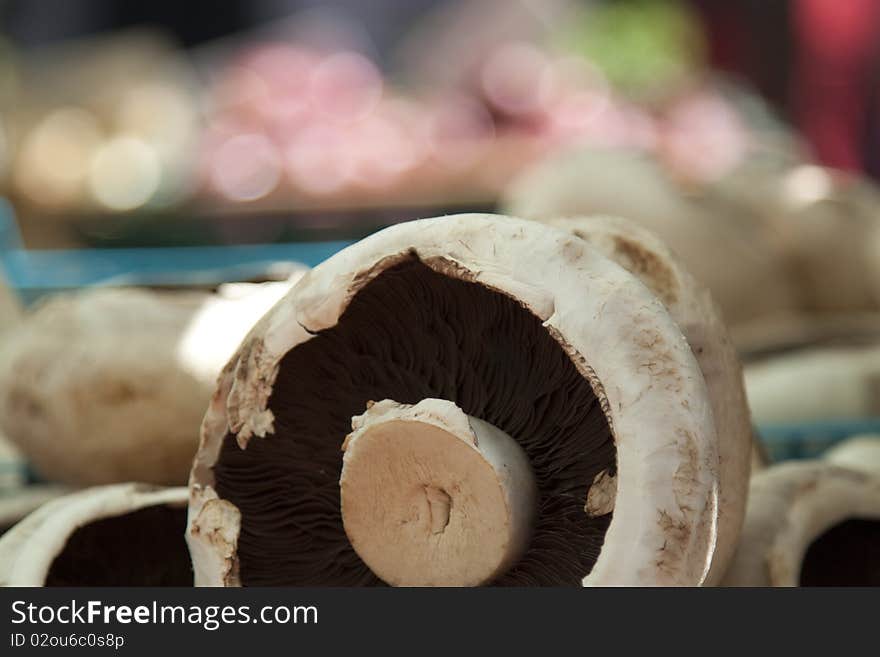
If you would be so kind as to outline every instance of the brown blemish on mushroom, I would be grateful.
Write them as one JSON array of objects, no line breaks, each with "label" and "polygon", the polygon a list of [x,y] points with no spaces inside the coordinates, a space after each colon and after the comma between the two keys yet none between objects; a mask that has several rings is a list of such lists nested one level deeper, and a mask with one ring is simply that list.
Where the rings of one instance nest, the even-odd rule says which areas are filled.
[{"label": "brown blemish on mushroom", "polygon": [[624,267],[634,274],[648,286],[663,302],[668,307],[678,302],[679,288],[675,275],[667,265],[653,252],[645,249],[639,244],[622,236],[613,236],[615,253],[625,262]]},{"label": "brown blemish on mushroom", "polygon": [[681,497],[689,496],[702,469],[699,460],[699,450],[694,436],[686,430],[680,428],[676,433],[680,438],[677,442],[678,447],[679,465],[675,471],[673,491],[676,496],[676,500],[680,508],[684,510],[689,508],[681,502]]},{"label": "brown blemish on mushroom", "polygon": [[227,412],[231,431],[236,434],[238,443],[242,449],[246,448],[249,440],[253,435],[263,437],[272,432],[274,418],[271,410],[266,408],[278,370],[276,363],[268,362],[263,341],[258,338],[251,338],[243,347],[235,366],[234,381],[227,400]]},{"label": "brown blemish on mushroom", "polygon": [[[700,472],[699,453],[695,439],[689,432],[681,429],[676,432],[680,437],[677,443],[679,465],[673,476],[672,490],[679,513],[685,517],[694,512],[693,508],[685,501],[692,493],[697,478]],[[656,563],[661,570],[673,572],[681,561],[681,555],[687,554],[687,546],[691,539],[693,529],[690,522],[676,518],[668,511],[660,509],[658,523],[666,536]]]},{"label": "brown blemish on mushroom", "polygon": [[217,493],[242,511],[237,551],[243,585],[380,585],[380,581],[357,556],[346,538],[340,514],[339,478],[342,465],[340,445],[349,432],[352,417],[361,414],[369,400],[392,399],[407,405],[429,398],[452,400],[467,414],[490,423],[514,438],[527,453],[538,485],[539,510],[532,540],[523,558],[493,583],[497,585],[580,585],[597,559],[612,514],[590,518],[583,509],[595,475],[616,465],[616,451],[602,401],[582,372],[587,364],[574,361],[550,328],[517,300],[480,284],[445,275],[411,256],[372,278],[353,296],[335,326],[316,332],[313,338],[292,348],[281,360],[267,408],[274,416],[272,440],[251,441],[243,451],[232,432],[227,435],[213,470]]},{"label": "brown blemish on mushroom", "polygon": [[213,547],[214,551],[223,561],[222,572],[222,578],[224,585],[239,585],[239,561],[237,555],[237,541],[240,524],[240,511],[226,500],[214,498],[207,500],[201,508],[191,527],[190,532],[195,536],[201,535],[207,538],[208,543]]},{"label": "brown blemish on mushroom", "polygon": [[617,489],[617,482],[616,473],[606,470],[599,473],[594,479],[588,493],[585,508],[588,515],[595,517],[601,516],[613,512]]},{"label": "brown blemish on mushroom", "polygon": [[664,543],[660,548],[655,565],[660,571],[671,574],[677,571],[686,552],[685,548],[690,538],[690,528],[687,522],[673,518],[671,514],[663,510],[658,510],[658,524],[661,528],[665,537]]},{"label": "brown blemish on mushroom", "polygon": [[460,280],[473,283],[477,282],[479,272],[475,272],[449,258],[443,257],[432,257],[419,261],[438,273]]},{"label": "brown blemish on mushroom", "polygon": [[579,263],[583,257],[584,251],[583,244],[578,241],[570,240],[565,242],[562,251],[562,255],[566,262],[573,264]]},{"label": "brown blemish on mushroom", "polygon": [[386,270],[408,260],[418,259],[418,252],[414,249],[408,249],[410,250],[383,257],[370,267],[357,273],[354,277],[348,289],[349,295],[346,304],[366,285]]},{"label": "brown blemish on mushroom", "polygon": [[676,365],[675,359],[671,352],[671,348],[664,340],[663,336],[656,331],[648,328],[637,327],[633,339],[644,351],[652,354],[649,361],[639,363],[636,368],[639,371],[647,372],[651,377],[665,382],[665,389],[672,393],[681,393],[683,386],[681,371]]}]

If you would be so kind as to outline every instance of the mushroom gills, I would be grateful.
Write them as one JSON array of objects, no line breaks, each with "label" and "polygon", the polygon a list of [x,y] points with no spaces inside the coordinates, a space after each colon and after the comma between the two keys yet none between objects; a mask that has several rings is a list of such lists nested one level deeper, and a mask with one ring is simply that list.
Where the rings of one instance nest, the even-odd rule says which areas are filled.
[{"label": "mushroom gills", "polygon": [[803,560],[800,575],[800,586],[880,586],[880,520],[872,520],[859,518],[850,518],[832,527],[823,533],[810,544]]},{"label": "mushroom gills", "polygon": [[[517,442],[528,459],[536,488],[536,512],[523,556],[489,579],[496,585],[580,585],[598,557],[612,514],[591,515],[584,509],[591,483],[602,473],[616,475],[616,449],[602,403],[583,372],[537,317],[515,299],[479,284],[440,273],[414,256],[401,254],[401,262],[384,270],[356,292],[335,326],[316,332],[311,339],[292,348],[281,360],[268,405],[274,419],[274,432],[251,440],[242,449],[233,433],[227,433],[213,471],[217,493],[241,510],[241,528],[238,539],[239,572],[242,585],[381,585],[384,581],[362,561],[348,539],[342,517],[340,491],[343,458],[340,449],[355,416],[361,415],[371,400],[391,400],[411,406],[428,399],[452,401],[464,415],[486,423]],[[444,503],[439,491],[429,491],[433,510],[442,510]]]},{"label": "mushroom gills", "polygon": [[186,508],[163,505],[155,505],[120,515],[103,518],[79,527],[72,533],[61,552],[56,556],[46,576],[45,586],[193,586],[193,577],[189,554],[183,537],[186,526]]}]

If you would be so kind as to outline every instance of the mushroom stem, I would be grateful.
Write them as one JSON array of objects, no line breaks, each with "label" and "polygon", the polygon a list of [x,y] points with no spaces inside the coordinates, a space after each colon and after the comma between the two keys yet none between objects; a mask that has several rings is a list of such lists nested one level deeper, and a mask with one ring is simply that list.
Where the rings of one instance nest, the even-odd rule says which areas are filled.
[{"label": "mushroom stem", "polygon": [[343,443],[343,466],[340,479],[342,515],[345,531],[355,551],[379,578],[394,586],[473,586],[488,583],[511,567],[527,549],[536,517],[537,487],[527,456],[515,440],[493,425],[469,416],[449,400],[426,399],[412,406],[386,400],[369,405],[366,413],[352,419],[352,431]]}]

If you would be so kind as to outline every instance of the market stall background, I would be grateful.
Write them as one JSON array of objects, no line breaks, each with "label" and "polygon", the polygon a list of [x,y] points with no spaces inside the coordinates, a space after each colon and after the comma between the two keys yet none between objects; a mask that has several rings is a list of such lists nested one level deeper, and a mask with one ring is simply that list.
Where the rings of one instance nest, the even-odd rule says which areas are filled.
[{"label": "market stall background", "polygon": [[[56,293],[97,285],[210,290],[227,282],[278,280],[279,262],[314,266],[340,248],[389,224],[453,212],[507,210],[517,214],[619,214],[655,229],[700,277],[700,262],[689,253],[705,252],[725,284],[703,280],[715,293],[745,363],[756,429],[770,460],[811,457],[851,435],[880,432],[876,358],[880,318],[880,221],[874,180],[879,174],[880,3],[869,0],[718,3],[707,1],[473,1],[271,2],[177,3],[5,2],[0,11],[0,260],[14,302],[37,307]],[[42,479],[11,446],[3,446],[5,489]],[[666,210],[700,228],[668,229]],[[570,173],[578,182],[556,189],[541,178],[544,170],[557,182]]]}]

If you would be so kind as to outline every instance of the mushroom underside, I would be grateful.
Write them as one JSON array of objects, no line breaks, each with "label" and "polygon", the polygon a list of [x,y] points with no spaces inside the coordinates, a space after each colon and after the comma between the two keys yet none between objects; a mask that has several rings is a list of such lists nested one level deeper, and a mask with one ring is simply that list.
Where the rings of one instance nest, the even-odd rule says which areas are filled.
[{"label": "mushroom underside", "polygon": [[99,519],[76,529],[68,539],[63,550],[57,555],[48,571],[45,586],[192,586],[193,577],[189,554],[183,537],[186,526],[186,507],[155,505],[120,515]]},{"label": "mushroom underside", "polygon": [[242,511],[238,547],[239,572],[242,585],[380,585],[384,584],[361,560],[348,541],[341,516],[339,480],[343,462],[341,447],[354,417],[363,413],[369,402],[390,399],[408,405],[430,398],[452,401],[467,415],[487,422],[512,437],[526,452],[537,486],[538,508],[531,540],[522,558],[492,582],[496,585],[580,585],[598,557],[613,512],[592,516],[584,510],[590,486],[599,474],[616,475],[616,451],[611,430],[594,388],[538,317],[513,298],[479,284],[439,273],[412,255],[376,276],[356,293],[334,327],[316,332],[313,338],[293,348],[282,358],[268,406],[274,417],[274,432],[240,447],[233,433],[227,434],[213,471],[217,493]]},{"label": "mushroom underside", "polygon": [[861,518],[850,518],[833,526],[816,538],[808,547],[801,566],[800,579],[800,586],[880,586],[880,521]]}]

